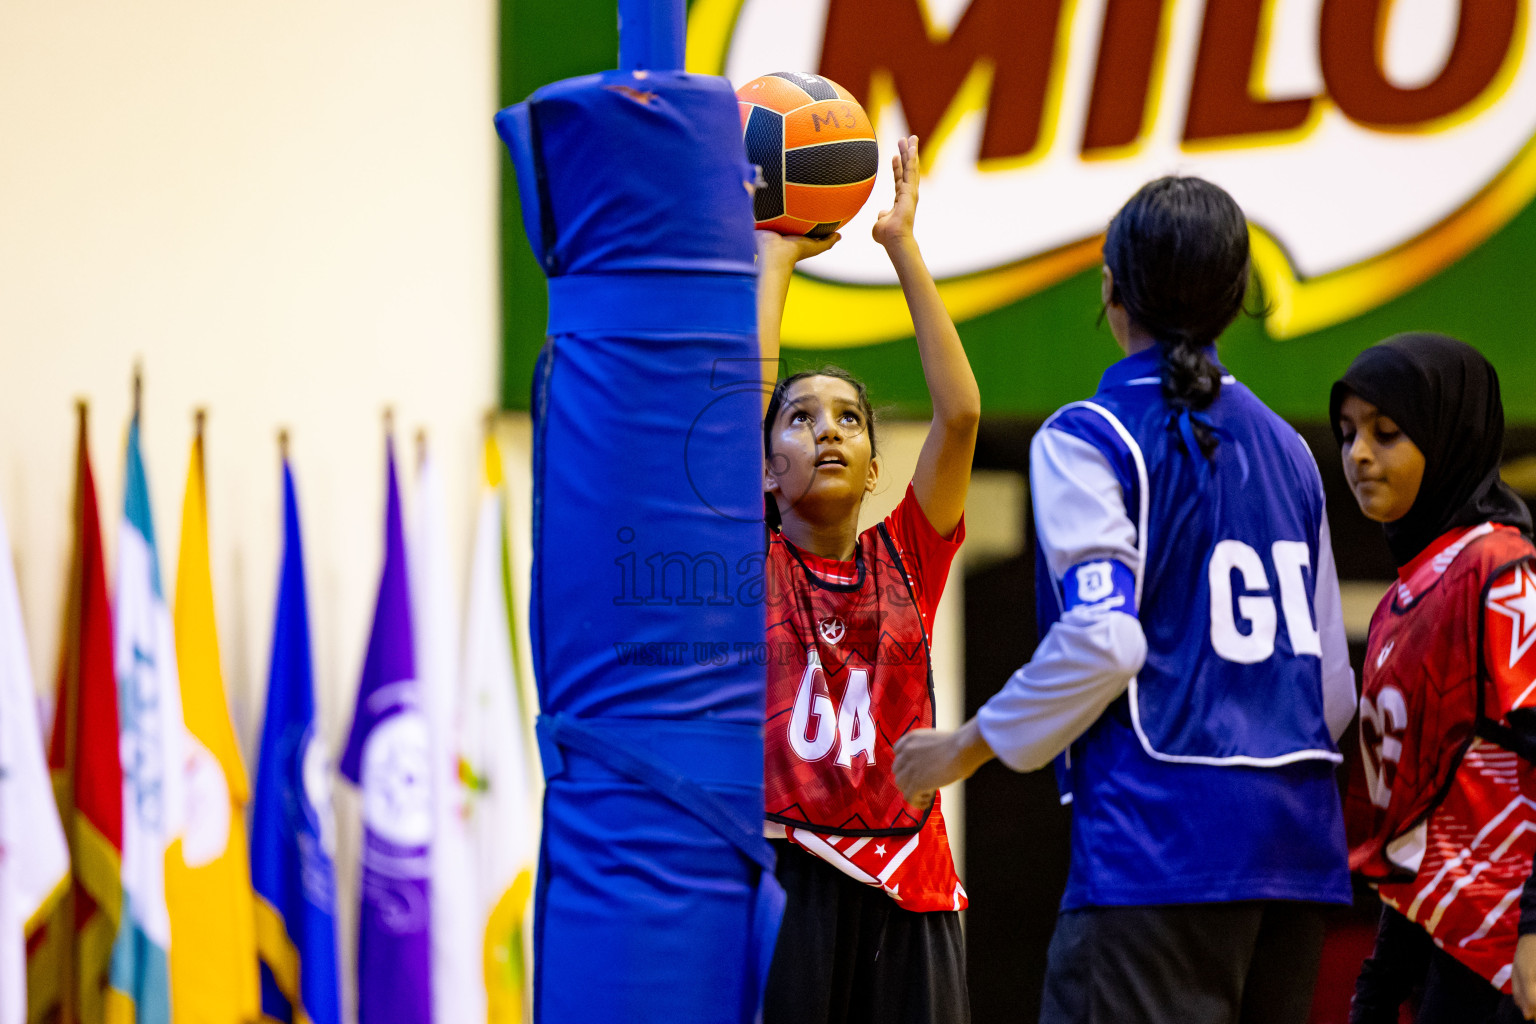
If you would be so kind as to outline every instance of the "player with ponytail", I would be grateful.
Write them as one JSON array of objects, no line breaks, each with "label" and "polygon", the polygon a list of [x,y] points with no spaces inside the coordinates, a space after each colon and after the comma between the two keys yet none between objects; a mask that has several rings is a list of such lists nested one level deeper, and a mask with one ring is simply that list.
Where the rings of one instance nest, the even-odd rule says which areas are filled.
[{"label": "player with ponytail", "polygon": [[[1220,396],[1222,372],[1214,357],[1214,342],[1241,310],[1249,275],[1247,225],[1241,211],[1226,193],[1198,179],[1162,178],[1144,187],[1110,223],[1103,249],[1106,316],[1122,310],[1125,320],[1156,341],[1163,398],[1177,415],[1180,429],[1207,458],[1213,456],[1219,440],[1200,414]],[[1209,228],[1193,233],[1181,221],[1189,218]]]},{"label": "player with ponytail", "polygon": [[1250,275],[1247,221],[1224,190],[1199,178],[1170,177],[1144,185],[1115,216],[1106,231],[1102,291],[1105,317],[1125,357],[1107,370],[1095,395],[1057,410],[1031,442],[1031,492],[1037,530],[1037,601],[1041,639],[1033,657],[957,732],[913,731],[896,746],[896,781],[914,803],[996,756],[1017,771],[1035,770],[1055,760],[1064,800],[1074,805],[1069,877],[1049,955],[1041,1023],[1298,1024],[1307,1020],[1323,936],[1322,904],[1351,902],[1342,816],[1335,780],[1336,742],[1354,712],[1354,691],[1318,469],[1302,439],[1219,364],[1214,343],[1241,310]]}]

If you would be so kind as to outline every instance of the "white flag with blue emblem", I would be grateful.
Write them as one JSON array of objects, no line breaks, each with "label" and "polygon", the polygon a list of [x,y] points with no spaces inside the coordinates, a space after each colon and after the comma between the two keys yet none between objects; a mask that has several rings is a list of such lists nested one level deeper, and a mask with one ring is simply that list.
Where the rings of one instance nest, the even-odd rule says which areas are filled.
[{"label": "white flag with blue emblem", "polygon": [[130,426],[127,449],[124,516],[119,528],[113,624],[123,778],[122,916],[111,959],[108,1023],[168,1024],[170,1016],[168,959],[171,937],[165,890],[166,851],[182,830],[184,807],[184,726],[172,626],[160,569],[136,414]]}]

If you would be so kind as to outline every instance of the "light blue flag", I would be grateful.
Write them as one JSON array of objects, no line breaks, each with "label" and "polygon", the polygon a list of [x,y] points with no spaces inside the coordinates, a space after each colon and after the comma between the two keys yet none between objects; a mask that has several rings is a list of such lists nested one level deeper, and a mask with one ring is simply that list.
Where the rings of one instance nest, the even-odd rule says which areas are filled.
[{"label": "light blue flag", "polygon": [[361,870],[362,900],[358,938],[359,1024],[429,1024],[432,1020],[430,925],[430,882],[433,815],[429,727],[416,674],[409,587],[399,493],[392,444],[387,451],[388,483],[384,563],[373,624],[348,743],[341,761],[341,772],[362,789],[364,831]]},{"label": "light blue flag", "polygon": [[108,1022],[133,1021],[137,1024],[168,1024],[170,1015],[168,960],[171,938],[164,869],[167,848],[181,833],[185,813],[184,724],[171,618],[164,596],[146,476],[141,454],[137,413],[128,433],[124,514],[119,527],[113,625],[123,779],[123,847],[121,867],[124,906],[111,960]]},{"label": "light blue flag", "polygon": [[330,799],[329,765],[323,745],[316,733],[314,686],[302,545],[294,479],[284,460],[285,543],[272,643],[266,710],[254,796],[251,859],[261,973],[261,1005],[264,1018],[291,1024],[340,1024],[335,916],[334,820]]}]

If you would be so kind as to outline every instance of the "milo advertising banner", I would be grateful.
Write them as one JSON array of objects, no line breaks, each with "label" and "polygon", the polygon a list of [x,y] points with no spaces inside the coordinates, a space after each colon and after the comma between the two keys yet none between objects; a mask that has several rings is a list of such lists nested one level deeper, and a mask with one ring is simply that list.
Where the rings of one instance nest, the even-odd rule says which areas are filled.
[{"label": "milo advertising banner", "polygon": [[[1478,345],[1499,368],[1511,421],[1536,423],[1536,349],[1527,308],[1536,253],[1536,66],[1527,0],[695,0],[688,10],[688,70],[725,76],[737,85],[771,71],[813,71],[846,86],[867,108],[884,154],[908,132],[922,136],[925,173],[917,234],[974,363],[988,413],[1033,417],[1089,392],[1118,351],[1098,318],[1100,233],[1117,208],[1146,180],[1173,172],[1207,177],[1233,193],[1251,221],[1258,316],[1240,319],[1221,340],[1220,358],[1280,413],[1297,420],[1325,419],[1327,386],[1361,348],[1400,330],[1448,332]],[[866,378],[878,399],[902,413],[924,415],[926,398],[906,310],[889,263],[867,233],[891,186],[884,176],[837,248],[805,265],[792,288],[783,331],[790,368],[833,361]],[[614,65],[614,0],[503,0],[503,100],[513,102],[547,81]],[[526,409],[532,364],[543,334],[543,282],[524,241],[509,171],[505,198],[506,308],[505,404]]]}]

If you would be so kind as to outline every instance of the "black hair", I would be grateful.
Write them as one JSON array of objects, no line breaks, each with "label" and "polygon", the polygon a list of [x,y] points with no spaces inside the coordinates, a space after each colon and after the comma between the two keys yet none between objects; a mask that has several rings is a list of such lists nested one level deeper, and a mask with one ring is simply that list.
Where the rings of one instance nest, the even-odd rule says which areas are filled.
[{"label": "black hair", "polygon": [[[1241,311],[1250,275],[1249,235],[1245,216],[1231,196],[1218,186],[1197,177],[1164,177],[1145,184],[1110,221],[1104,241],[1103,258],[1113,277],[1110,301],[1122,305],[1130,319],[1156,338],[1161,358],[1160,373],[1162,393],[1176,415],[1208,408],[1220,394],[1222,371],[1207,350]],[[1219,442],[1209,425],[1196,418],[1189,423],[1202,454],[1211,459]]]},{"label": "black hair", "polygon": [[[772,459],[771,443],[772,427],[782,407],[789,388],[801,380],[821,376],[831,377],[846,382],[854,388],[870,442],[872,456],[878,453],[876,442],[876,414],[868,396],[866,385],[847,371],[837,366],[828,365],[819,369],[799,372],[780,379],[775,385],[769,399],[763,421],[763,447],[765,459]],[[765,492],[765,520],[771,528],[778,528],[781,524],[777,504],[772,495]]]}]

